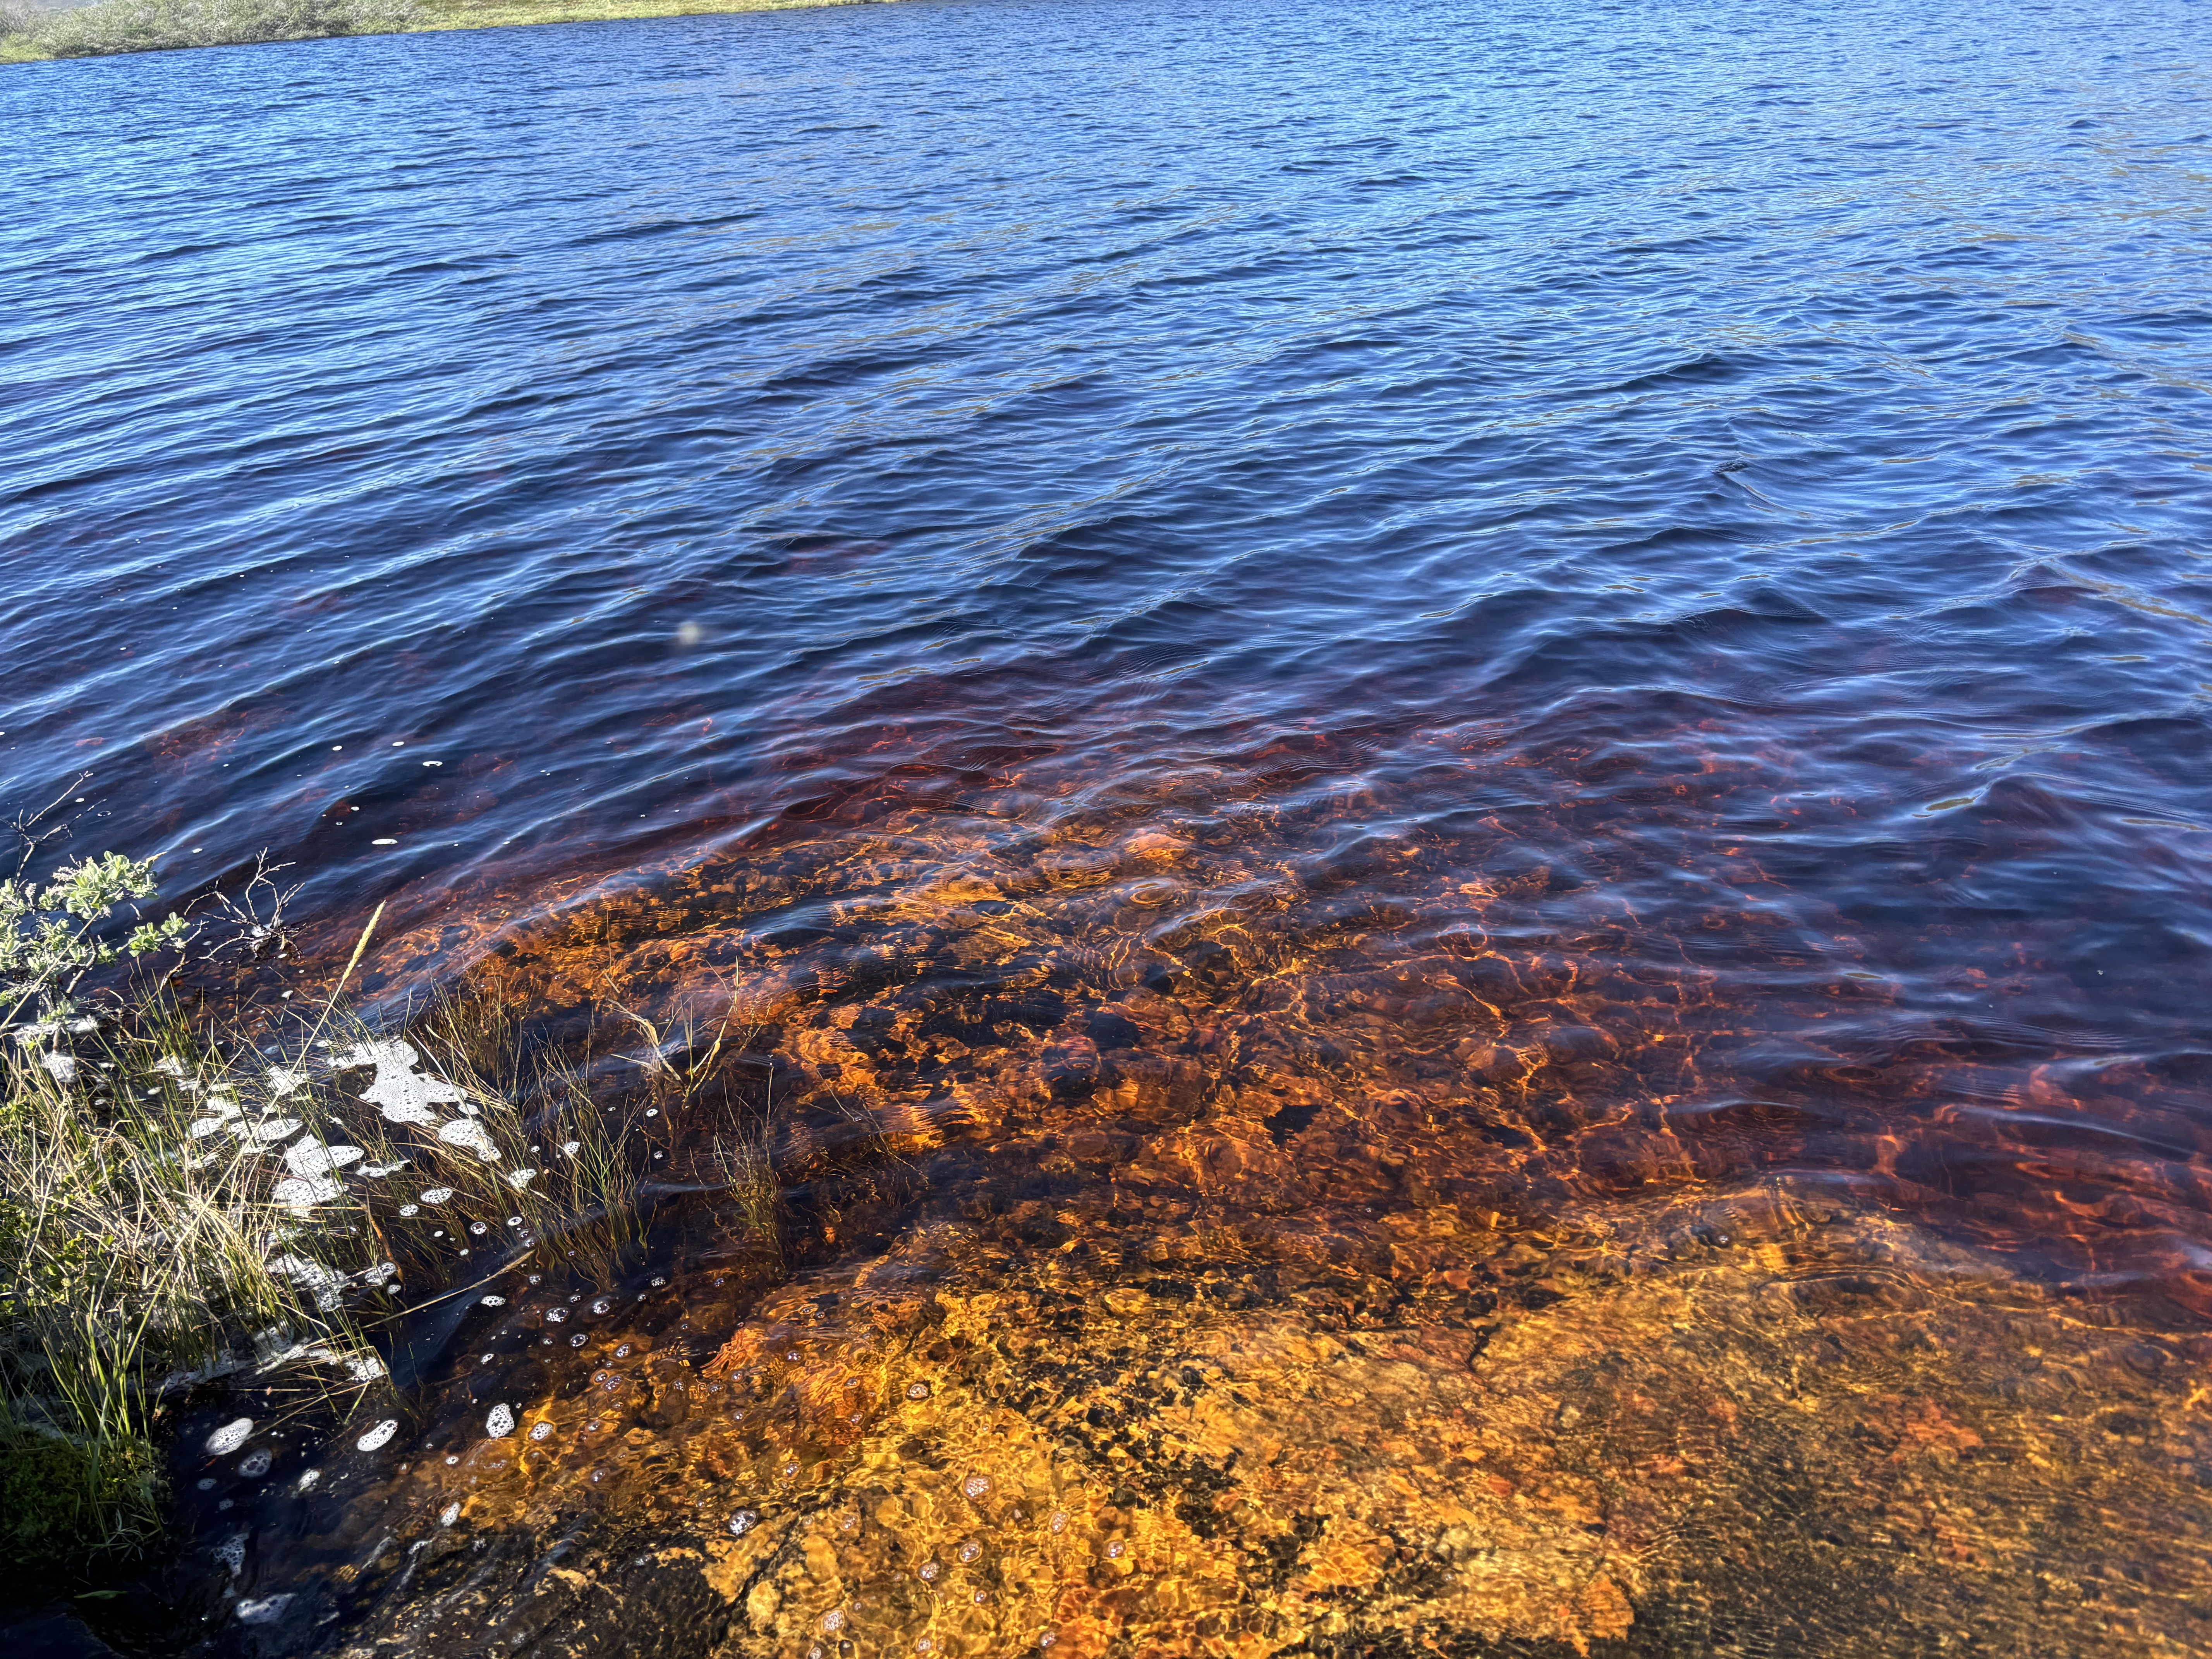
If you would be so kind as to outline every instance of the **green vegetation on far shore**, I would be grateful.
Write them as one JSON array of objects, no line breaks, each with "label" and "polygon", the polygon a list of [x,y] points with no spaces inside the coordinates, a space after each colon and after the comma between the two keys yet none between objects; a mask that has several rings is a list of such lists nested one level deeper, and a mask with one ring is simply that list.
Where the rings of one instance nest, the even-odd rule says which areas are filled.
[{"label": "green vegetation on far shore", "polygon": [[566,21],[590,21],[784,9],[809,6],[866,3],[863,0],[105,0],[65,10],[40,10],[25,0],[0,0],[0,64],[211,46],[250,44],[360,34],[428,32]]}]

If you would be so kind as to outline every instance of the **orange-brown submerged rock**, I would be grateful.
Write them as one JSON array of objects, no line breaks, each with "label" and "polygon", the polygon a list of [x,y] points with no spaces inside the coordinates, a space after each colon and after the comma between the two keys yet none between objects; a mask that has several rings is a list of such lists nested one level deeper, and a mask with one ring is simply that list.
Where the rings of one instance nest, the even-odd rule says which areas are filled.
[{"label": "orange-brown submerged rock", "polygon": [[[1780,1650],[1869,1655],[1955,1645],[2021,1651],[2185,1652],[2203,1639],[2210,1576],[2196,1548],[2212,1452],[2198,1340],[2085,1321],[1989,1277],[1990,1262],[1881,1224],[1748,1244],[1647,1273],[1629,1271],[1610,1244],[1446,1237],[1441,1224],[1413,1248],[1449,1249],[1505,1296],[1480,1318],[1413,1299],[1391,1314],[1339,1317],[1358,1287],[1315,1268],[1258,1304],[1237,1291],[1265,1257],[1237,1239],[1199,1243],[1177,1276],[1091,1278],[1064,1255],[1004,1250],[985,1232],[955,1227],[937,1237],[934,1285],[817,1273],[756,1304],[710,1355],[610,1328],[595,1334],[586,1386],[522,1404],[514,1436],[418,1464],[374,1498],[392,1559],[422,1545],[471,1565],[380,1590],[372,1621],[391,1639],[458,1653],[487,1628],[523,1632],[525,1651],[603,1653],[605,1620],[642,1620],[662,1651],[737,1656],[853,1653],[1723,1652],[1747,1630]],[[1875,1266],[1906,1244],[1941,1274],[1917,1283]],[[480,1559],[515,1539],[536,1540],[495,1571]],[[567,1539],[557,1574],[521,1565]],[[653,1623],[675,1606],[695,1608],[673,1632]]]},{"label": "orange-brown submerged rock", "polygon": [[[1403,839],[1376,843],[1352,881],[1263,821],[1126,821],[1108,813],[1036,832],[902,819],[573,913],[478,970],[543,1007],[589,994],[674,1022],[738,996],[782,1208],[774,1263],[703,1195],[671,1205],[653,1246],[669,1281],[571,1347],[507,1355],[528,1382],[512,1440],[462,1446],[492,1373],[462,1350],[420,1406],[441,1453],[349,1496],[347,1642],[443,1653],[1338,1655],[2184,1653],[2212,1648],[2212,1573],[2192,1541],[2212,1530],[2212,1403],[2185,1181],[2171,1171],[2096,1191],[1990,1112],[1942,1105],[2014,1093],[2048,1117],[2078,1097],[1966,1054],[1855,1067],[1839,1029],[1885,1017],[1882,991],[1838,981],[1787,1009],[1734,1002],[1595,915],[1581,939],[1513,937],[1509,923],[1549,875],[1476,872]],[[709,1186],[706,1120],[675,1127],[667,1161]],[[2117,1066],[2093,1081],[2118,1116],[2143,1082]]]}]

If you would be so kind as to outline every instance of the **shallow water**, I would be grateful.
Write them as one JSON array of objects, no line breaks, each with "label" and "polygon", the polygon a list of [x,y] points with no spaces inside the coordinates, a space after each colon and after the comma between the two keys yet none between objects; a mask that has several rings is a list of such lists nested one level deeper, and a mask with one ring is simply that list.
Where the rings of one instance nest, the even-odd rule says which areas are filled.
[{"label": "shallow water", "polygon": [[295,863],[313,946],[343,949],[386,901],[376,994],[463,976],[554,1012],[610,999],[667,1018],[739,986],[775,1068],[785,1260],[732,1234],[706,1121],[666,1135],[652,1244],[608,1286],[513,1270],[508,1306],[407,1325],[398,1437],[295,1425],[266,1480],[179,1455],[189,1553],[164,1592],[223,1650],[498,1651],[1091,1653],[2204,1651],[2211,1238],[2205,692],[2207,30],[2191,6],[2074,13],[1225,5],[929,4],[301,46],[29,68],[0,78],[15,159],[0,184],[8,794],[43,800],[84,769],[99,844],[163,852],[173,891],[237,879],[262,847]]}]

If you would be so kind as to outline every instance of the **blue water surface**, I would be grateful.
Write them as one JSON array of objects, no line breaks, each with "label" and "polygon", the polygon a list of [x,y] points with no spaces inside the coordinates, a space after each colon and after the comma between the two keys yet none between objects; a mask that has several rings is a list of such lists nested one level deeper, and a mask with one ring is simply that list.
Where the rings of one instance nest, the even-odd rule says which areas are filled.
[{"label": "blue water surface", "polygon": [[[1601,4],[917,0],[895,5],[353,40],[24,66],[0,74],[0,568],[7,799],[82,795],[99,843],[160,854],[173,892],[235,880],[264,847],[307,883],[300,911],[347,921],[396,896],[432,918],[501,896],[504,916],[900,798],[1001,785],[1012,817],[1151,797],[1231,767],[1262,807],[1316,801],[1352,872],[1370,834],[1498,835],[1499,867],[1541,867],[1565,907],[1526,925],[1548,939],[1605,896],[1656,961],[1690,958],[1754,1002],[1781,956],[1883,979],[1910,1016],[1971,1021],[2021,1055],[2113,1054],[2172,1081],[2202,1137],[2212,769],[2207,767],[2212,41],[2202,6]],[[1748,860],[1770,913],[1760,951],[1699,947],[1698,918],[1744,899],[1726,860]]]}]

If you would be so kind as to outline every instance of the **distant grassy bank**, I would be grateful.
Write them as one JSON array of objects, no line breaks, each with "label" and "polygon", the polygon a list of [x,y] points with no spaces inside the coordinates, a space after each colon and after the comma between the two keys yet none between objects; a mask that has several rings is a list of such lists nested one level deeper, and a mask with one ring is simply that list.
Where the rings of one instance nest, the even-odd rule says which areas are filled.
[{"label": "distant grassy bank", "polygon": [[0,0],[0,64],[373,33],[424,32],[542,23],[775,10],[805,6],[872,3],[868,0],[106,0],[63,11],[40,10],[20,0]]}]

